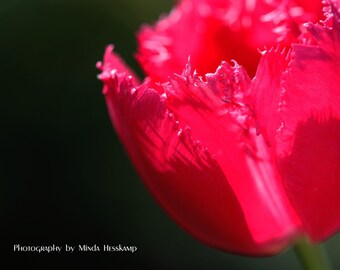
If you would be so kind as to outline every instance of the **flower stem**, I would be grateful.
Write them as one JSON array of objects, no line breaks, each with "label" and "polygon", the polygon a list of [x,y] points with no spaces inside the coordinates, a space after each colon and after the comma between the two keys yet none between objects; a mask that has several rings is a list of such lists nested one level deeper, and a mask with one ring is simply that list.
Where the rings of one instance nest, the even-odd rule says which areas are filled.
[{"label": "flower stem", "polygon": [[300,238],[296,243],[294,247],[296,253],[303,266],[303,270],[331,270],[332,268],[328,259],[325,251],[322,245],[314,245],[310,242],[308,238]]}]

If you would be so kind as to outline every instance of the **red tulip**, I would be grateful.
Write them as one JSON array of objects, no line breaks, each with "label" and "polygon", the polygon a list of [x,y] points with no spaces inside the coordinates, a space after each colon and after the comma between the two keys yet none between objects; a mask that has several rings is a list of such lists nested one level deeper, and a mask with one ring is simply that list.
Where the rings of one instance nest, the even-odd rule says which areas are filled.
[{"label": "red tulip", "polygon": [[[236,253],[252,255],[270,255],[279,252],[301,235],[306,235],[316,242],[326,239],[340,228],[340,49],[340,25],[339,2],[329,0],[324,3],[324,21],[316,23],[322,13],[322,5],[317,1],[269,1],[181,0],[168,17],[163,17],[154,27],[144,26],[139,35],[139,50],[137,55],[148,77],[141,83],[110,46],[106,50],[103,64],[98,65],[102,72],[99,77],[103,82],[107,105],[114,126],[139,174],[156,199],[175,221],[195,237],[212,247]],[[235,59],[232,65],[220,61]],[[315,22],[303,25],[308,19]],[[184,66],[190,54],[190,61]],[[184,68],[182,75],[177,74]]]}]

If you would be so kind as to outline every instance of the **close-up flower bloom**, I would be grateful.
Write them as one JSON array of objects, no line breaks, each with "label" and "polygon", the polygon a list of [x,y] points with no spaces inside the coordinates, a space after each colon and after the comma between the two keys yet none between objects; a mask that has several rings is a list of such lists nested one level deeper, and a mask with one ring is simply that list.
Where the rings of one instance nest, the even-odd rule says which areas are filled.
[{"label": "close-up flower bloom", "polygon": [[138,49],[136,56],[147,77],[141,81],[109,45],[105,52],[103,63],[98,63],[106,102],[113,125],[143,181],[157,201],[178,224],[193,236],[209,246],[229,252],[247,255],[262,256],[273,255],[283,250],[301,236],[306,236],[315,244],[330,237],[340,229],[340,165],[340,22],[339,1],[274,0],[270,1],[179,0],[168,16],[162,16],[154,26],[144,25],[138,34]]}]

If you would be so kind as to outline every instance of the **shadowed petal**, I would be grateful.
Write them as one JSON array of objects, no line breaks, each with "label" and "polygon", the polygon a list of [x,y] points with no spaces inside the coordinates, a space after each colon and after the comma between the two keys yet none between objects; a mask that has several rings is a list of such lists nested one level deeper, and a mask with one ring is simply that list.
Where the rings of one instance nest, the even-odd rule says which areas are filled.
[{"label": "shadowed petal", "polygon": [[[274,152],[276,152],[279,169],[287,194],[302,222],[305,230],[315,241],[323,240],[340,228],[340,219],[339,215],[340,201],[339,193],[340,187],[339,177],[340,173],[340,87],[340,28],[338,7],[328,0],[327,17],[323,25],[307,24],[307,28],[315,40],[315,45],[307,45],[293,44],[291,53],[287,59],[272,51],[265,53],[257,72],[258,75],[254,81],[252,92],[254,110],[262,133],[270,143]],[[269,79],[264,79],[266,72]]]},{"label": "shadowed petal", "polygon": [[339,177],[340,173],[340,90],[340,29],[339,14],[333,5],[333,13],[327,19],[332,28],[319,25],[308,25],[309,29],[318,41],[319,46],[306,47],[302,45],[294,45],[293,50],[293,58],[286,77],[284,86],[286,90],[284,98],[286,105],[282,110],[282,119],[284,127],[278,139],[278,160],[287,192],[304,225],[306,230],[314,240],[323,240],[340,228],[340,199],[339,195],[340,185]]}]

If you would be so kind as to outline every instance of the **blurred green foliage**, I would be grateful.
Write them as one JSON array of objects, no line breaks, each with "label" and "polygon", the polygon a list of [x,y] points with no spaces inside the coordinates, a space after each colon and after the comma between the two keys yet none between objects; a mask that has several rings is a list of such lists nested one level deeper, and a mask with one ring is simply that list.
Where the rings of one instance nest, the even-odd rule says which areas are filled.
[{"label": "blurred green foliage", "polygon": [[[153,200],[138,178],[111,126],[101,91],[102,84],[95,78],[98,73],[94,64],[101,59],[105,46],[113,42],[117,50],[130,65],[141,74],[133,56],[136,49],[135,34],[142,23],[152,23],[163,13],[169,10],[174,1],[167,0],[2,0],[0,4],[0,23],[1,95],[0,172],[1,182],[0,186],[1,244],[2,252],[8,254],[5,261],[10,266],[3,269],[24,269],[18,267],[24,265],[33,269],[78,269],[82,268],[105,269],[212,269],[263,269],[301,269],[292,251],[270,258],[249,258],[222,253],[205,246],[190,237],[168,218]],[[35,255],[12,253],[13,244],[54,244],[84,244],[137,245],[138,253],[86,254]],[[340,267],[336,246],[339,241],[334,239],[327,244],[333,263]]]}]

